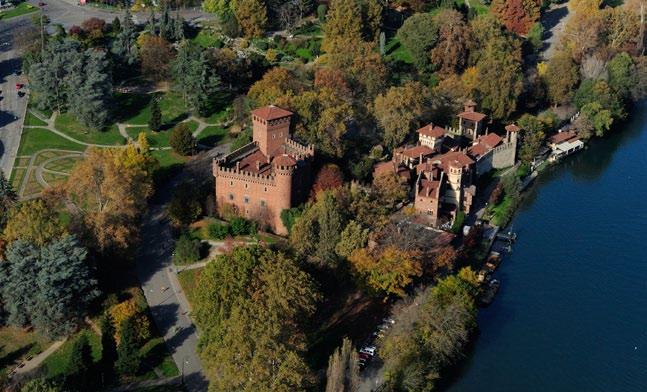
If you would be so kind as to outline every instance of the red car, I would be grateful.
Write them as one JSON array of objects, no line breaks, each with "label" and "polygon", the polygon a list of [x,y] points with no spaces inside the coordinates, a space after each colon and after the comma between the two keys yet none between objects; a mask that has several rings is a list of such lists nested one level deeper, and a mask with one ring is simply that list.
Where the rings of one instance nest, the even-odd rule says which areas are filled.
[{"label": "red car", "polygon": [[16,89],[19,90],[24,86],[23,84],[19,83],[16,84]]}]

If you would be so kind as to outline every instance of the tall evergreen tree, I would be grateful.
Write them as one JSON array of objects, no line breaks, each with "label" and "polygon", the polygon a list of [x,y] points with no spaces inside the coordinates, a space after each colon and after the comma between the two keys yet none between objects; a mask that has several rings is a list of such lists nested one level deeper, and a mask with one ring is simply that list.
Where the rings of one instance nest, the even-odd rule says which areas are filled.
[{"label": "tall evergreen tree", "polygon": [[147,24],[147,29],[151,35],[156,35],[157,33],[156,21],[155,16],[154,8],[150,6],[150,11],[149,18]]},{"label": "tall evergreen tree", "polygon": [[134,64],[137,60],[136,40],[137,34],[136,28],[129,9],[127,6],[125,12],[123,19],[123,23],[120,31],[113,43],[111,50],[124,64],[130,65]]},{"label": "tall evergreen tree", "polygon": [[2,231],[6,225],[9,212],[10,208],[14,205],[17,200],[17,195],[12,185],[9,181],[4,175],[5,174],[0,170],[0,231]]},{"label": "tall evergreen tree", "polygon": [[160,130],[162,125],[162,116],[158,97],[153,97],[151,105],[151,116],[148,124],[151,130],[156,132]]},{"label": "tall evergreen tree", "polygon": [[173,37],[177,42],[181,41],[185,38],[184,27],[184,19],[180,16],[179,11],[178,11],[175,18],[173,22],[174,26],[173,31],[174,35]]},{"label": "tall evergreen tree", "polygon": [[169,42],[174,36],[173,32],[174,26],[172,19],[170,18],[168,4],[164,3],[162,11],[159,22],[159,36],[163,38]]},{"label": "tall evergreen tree", "polygon": [[87,251],[79,246],[74,236],[67,236],[39,247],[21,240],[13,242],[8,248],[6,254],[6,262],[0,263],[0,291],[5,308],[8,313],[8,323],[23,326],[31,323],[36,330],[52,338],[64,336],[74,331],[82,320],[89,305],[99,294],[96,281],[86,261]]},{"label": "tall evergreen tree", "polygon": [[109,70],[109,62],[104,51],[88,49],[85,54],[82,68],[79,73],[72,78],[80,82],[77,86],[75,93],[70,95],[69,104],[70,112],[74,114],[81,123],[93,129],[102,129],[105,125],[108,119],[112,95],[112,83],[111,74]]},{"label": "tall evergreen tree", "polygon": [[215,73],[214,69],[210,66],[207,51],[200,51],[198,47],[187,41],[184,41],[172,66],[172,70],[176,86],[182,93],[186,104],[193,112],[202,116],[207,116],[213,108],[217,100],[221,85],[219,76]]},{"label": "tall evergreen tree", "polygon": [[83,391],[87,390],[94,384],[92,379],[93,363],[91,348],[86,334],[82,334],[74,341],[66,367],[66,383],[68,388],[77,391]]},{"label": "tall evergreen tree", "polygon": [[351,392],[356,391],[359,385],[359,367],[358,356],[352,346],[351,342],[348,338],[344,338],[341,346],[336,349],[330,357],[326,377],[326,392]]},{"label": "tall evergreen tree", "polygon": [[123,375],[136,375],[140,366],[140,359],[134,322],[133,318],[129,318],[124,320],[121,327],[121,333],[119,345],[117,347],[117,360],[115,365],[118,372]]},{"label": "tall evergreen tree", "polygon": [[102,349],[101,362],[101,369],[103,373],[103,379],[108,382],[111,381],[114,376],[114,369],[117,358],[117,347],[115,339],[115,331],[110,314],[107,312],[101,320],[101,345]]}]

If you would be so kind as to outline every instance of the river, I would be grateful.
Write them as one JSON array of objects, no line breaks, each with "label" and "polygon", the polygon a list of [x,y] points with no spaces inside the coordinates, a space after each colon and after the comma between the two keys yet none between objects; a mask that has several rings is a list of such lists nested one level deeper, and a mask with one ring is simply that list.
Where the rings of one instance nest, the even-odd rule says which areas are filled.
[{"label": "river", "polygon": [[561,391],[614,392],[647,391],[647,104],[643,103],[634,110],[632,118],[610,137],[592,142],[587,150],[567,159],[539,176],[513,221],[513,230],[519,235],[512,254],[507,255],[495,276],[503,282],[494,304],[480,312],[478,319],[480,331],[473,350],[466,359],[448,390],[452,392],[491,391]]}]

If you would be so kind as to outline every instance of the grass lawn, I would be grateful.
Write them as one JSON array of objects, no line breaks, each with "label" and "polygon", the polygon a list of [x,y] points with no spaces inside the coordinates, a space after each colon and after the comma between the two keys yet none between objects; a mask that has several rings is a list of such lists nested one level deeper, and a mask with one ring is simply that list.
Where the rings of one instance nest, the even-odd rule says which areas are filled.
[{"label": "grass lawn", "polygon": [[69,113],[68,113],[58,115],[55,122],[55,126],[58,131],[62,132],[75,139],[90,144],[113,145],[122,145],[126,142],[125,138],[120,135],[117,126],[113,124],[106,129],[101,131],[90,130],[81,124]]},{"label": "grass lawn", "polygon": [[229,115],[230,107],[227,107],[223,109],[214,113],[210,116],[205,118],[202,118],[203,121],[209,124],[215,124],[223,122],[227,120]]},{"label": "grass lawn", "polygon": [[25,126],[43,126],[47,125],[47,123],[41,120],[29,111],[27,111],[27,114],[24,123]]},{"label": "grass lawn", "polygon": [[183,271],[178,273],[178,279],[186,295],[189,302],[193,302],[195,297],[195,290],[197,286],[199,276],[203,268],[194,269]]},{"label": "grass lawn", "polygon": [[196,44],[204,48],[221,47],[222,45],[222,41],[214,35],[202,29],[192,40]]},{"label": "grass lawn", "polygon": [[29,4],[25,2],[21,3],[13,9],[4,11],[0,11],[0,20],[4,20],[8,19],[33,12],[38,12],[39,8]]},{"label": "grass lawn", "polygon": [[158,369],[162,373],[164,377],[173,377],[179,375],[180,373],[167,349],[163,338],[160,337],[149,340],[140,350],[140,354],[144,365],[150,367]]},{"label": "grass lawn", "polygon": [[0,378],[7,373],[10,368],[16,364],[22,359],[36,354],[41,352],[47,348],[51,342],[46,338],[34,332],[28,332],[21,328],[8,326],[0,328]]},{"label": "grass lawn", "polygon": [[86,146],[75,143],[66,139],[43,128],[25,128],[23,132],[19,149],[18,155],[32,155],[41,150],[46,149],[60,149],[76,151],[84,151]]},{"label": "grass lawn", "polygon": [[150,104],[152,96],[148,94],[118,93],[114,95],[118,110],[115,111],[118,113],[117,122],[136,125],[147,125],[150,117]]},{"label": "grass lawn", "polygon": [[500,203],[490,208],[490,214],[492,217],[492,221],[495,225],[500,226],[506,223],[505,221],[509,215],[510,211],[509,212],[513,198],[507,195],[506,195]]},{"label": "grass lawn", "polygon": [[19,190],[21,184],[26,173],[26,169],[22,168],[15,168],[12,172],[10,180],[13,188],[17,191]]},{"label": "grass lawn", "polygon": [[213,126],[209,126],[204,129],[198,136],[198,143],[203,144],[209,146],[214,146],[220,143],[224,142],[229,141],[229,134],[228,130],[220,127]]},{"label": "grass lawn", "polygon": [[164,130],[157,132],[152,131],[145,127],[128,127],[127,130],[128,135],[136,141],[140,132],[145,132],[148,140],[151,147],[169,147],[169,140],[172,130]]},{"label": "grass lawn", "polygon": [[101,357],[101,344],[100,337],[90,330],[86,329],[74,336],[69,338],[58,350],[45,359],[42,366],[45,371],[48,378],[59,376],[64,374],[66,370],[74,343],[82,334],[86,335],[92,350],[92,356],[95,363],[99,361]]},{"label": "grass lawn", "polygon": [[[489,12],[489,7],[483,4],[479,1],[469,1],[470,6],[476,11],[476,13],[480,15]],[[465,4],[466,0],[455,0],[455,4],[459,7],[461,7]]]},{"label": "grass lawn", "polygon": [[412,64],[413,62],[411,55],[408,51],[399,41],[397,37],[393,37],[387,44],[385,48],[385,53],[388,58],[408,64]]}]

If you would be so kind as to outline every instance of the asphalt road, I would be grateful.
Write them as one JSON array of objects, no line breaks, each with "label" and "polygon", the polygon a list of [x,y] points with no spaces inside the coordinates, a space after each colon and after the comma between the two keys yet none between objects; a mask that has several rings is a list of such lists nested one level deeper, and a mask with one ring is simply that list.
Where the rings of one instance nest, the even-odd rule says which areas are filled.
[{"label": "asphalt road", "polygon": [[28,18],[23,17],[13,19],[0,23],[0,141],[0,170],[9,178],[18,151],[24,118],[23,117],[27,103],[27,96],[19,97],[15,86],[19,81],[19,77],[14,73],[21,68],[19,55],[14,45],[14,36],[21,33],[30,23]]},{"label": "asphalt road", "polygon": [[183,181],[191,181],[195,183],[212,182],[211,163],[213,158],[229,151],[229,145],[223,145],[203,153],[188,163],[182,172],[160,189],[144,220],[141,233],[142,242],[137,260],[137,274],[144,292],[154,320],[169,349],[178,368],[184,375],[185,385],[190,392],[207,391],[208,383],[202,372],[202,368],[197,352],[198,332],[189,317],[188,303],[177,281],[172,262],[172,255],[174,244],[171,227],[164,211],[165,204],[170,200],[176,186]]}]

